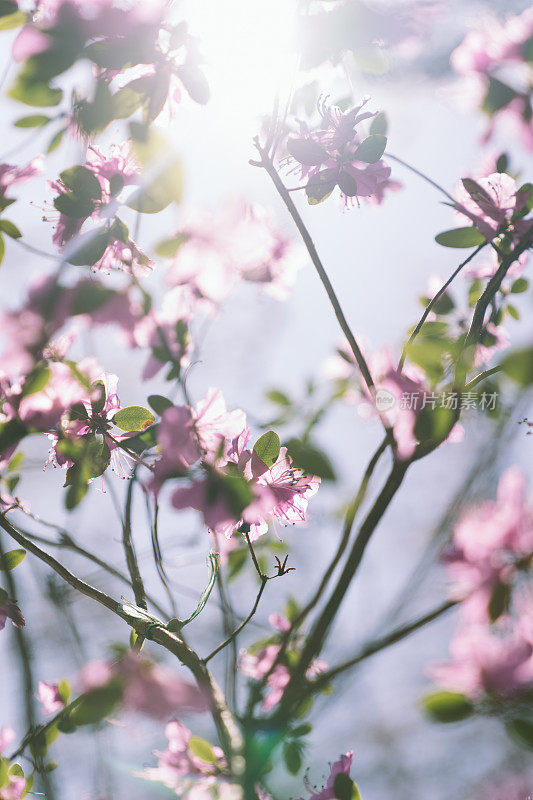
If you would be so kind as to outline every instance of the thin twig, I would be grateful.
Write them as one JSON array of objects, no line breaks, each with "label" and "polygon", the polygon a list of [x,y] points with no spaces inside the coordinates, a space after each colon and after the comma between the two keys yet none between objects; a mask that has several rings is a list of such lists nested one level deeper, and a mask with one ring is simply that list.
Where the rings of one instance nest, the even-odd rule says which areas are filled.
[{"label": "thin twig", "polygon": [[71,586],[82,594],[93,599],[127,622],[136,632],[149,638],[163,647],[178,658],[192,673],[200,689],[206,691],[210,699],[210,709],[226,756],[238,782],[244,768],[242,753],[243,743],[240,731],[227,705],[223,694],[200,658],[180,637],[161,624],[149,624],[129,612],[125,606],[103,592],[82,581],[54,558],[17,530],[7,519],[4,514],[0,514],[0,527],[24,548],[39,558],[50,567]]},{"label": "thin twig", "polygon": [[415,174],[434,187],[451,201],[455,205],[456,201],[454,197],[445,189],[439,184],[428,176],[407,162],[387,151],[384,155],[387,158],[394,160]]},{"label": "thin twig", "polygon": [[321,674],[311,685],[313,691],[328,683],[334,678],[343,672],[357,665],[371,656],[397,643],[438,618],[457,605],[457,601],[446,601],[430,612],[410,622],[396,628],[383,636],[376,639],[364,646],[356,656],[336,666]]},{"label": "thin twig", "polygon": [[261,584],[252,609],[249,614],[245,619],[233,632],[228,638],[214,649],[203,661],[206,664],[216,655],[228,645],[235,640],[238,635],[248,623],[256,613],[260,601],[268,580],[267,576],[262,576]]},{"label": "thin twig", "polygon": [[[298,229],[312,262],[325,289],[340,326],[349,344],[359,369],[372,397],[375,393],[375,385],[368,366],[362,352],[348,323],[332,284],[319,256],[311,236],[292,199],[267,152],[256,142],[256,146],[261,157],[261,162],[252,162],[258,163],[266,170]],[[388,436],[389,443],[394,447],[394,441],[390,427],[383,415],[379,414],[382,423]]]},{"label": "thin twig", "polygon": [[462,270],[488,243],[484,242],[473,251],[456,269],[449,278],[434,296],[426,308],[403,349],[397,370],[401,373],[410,347],[422,328],[427,318],[435,305]]},{"label": "thin twig", "polygon": [[[26,633],[21,627],[15,626],[14,635],[18,653],[24,690],[26,721],[27,726],[30,731],[35,731],[37,727],[36,723],[35,700],[35,685],[32,662],[32,654]],[[44,763],[42,754],[39,750],[35,755],[36,767],[45,795],[49,800],[53,800],[55,794],[51,779]],[[15,579],[12,571],[4,566],[4,558],[5,554],[0,537],[0,569],[4,574],[9,593],[13,600],[17,600],[17,591]]]},{"label": "thin twig", "polygon": [[244,534],[251,556],[254,566],[261,581],[263,581],[266,577],[262,571],[258,561],[252,544],[248,532],[245,532]]},{"label": "thin twig", "polygon": [[[87,559],[116,578],[129,587],[132,588],[130,580],[126,575],[96,555],[82,547],[65,531],[58,527],[54,526],[60,534],[61,540],[52,540],[29,531],[18,528],[23,534],[32,540],[51,547],[70,550],[75,553]],[[156,612],[166,618],[173,616],[166,611],[153,596],[146,594],[147,598]],[[42,520],[38,520],[43,524],[50,525]]]}]

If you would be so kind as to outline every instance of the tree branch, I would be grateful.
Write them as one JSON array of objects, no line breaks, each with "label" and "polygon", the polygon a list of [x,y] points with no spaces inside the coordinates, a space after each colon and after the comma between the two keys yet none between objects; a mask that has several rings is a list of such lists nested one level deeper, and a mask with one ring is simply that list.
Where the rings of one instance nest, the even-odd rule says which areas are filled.
[{"label": "tree branch", "polygon": [[212,705],[211,712],[229,765],[238,782],[244,770],[244,762],[242,756],[243,741],[240,731],[227,705],[223,694],[199,656],[178,636],[167,629],[163,624],[149,624],[128,612],[124,606],[103,592],[79,579],[58,561],[13,527],[4,514],[0,514],[0,527],[24,548],[39,558],[50,567],[71,586],[82,594],[93,599],[120,617],[139,634],[159,644],[174,655],[191,671],[199,687],[208,693]]},{"label": "tree branch", "polygon": [[359,654],[321,674],[311,685],[314,691],[326,684],[343,672],[360,663],[375,654],[406,638],[416,631],[435,620],[457,605],[457,601],[446,601],[432,611],[406,624],[399,626],[383,636],[373,640],[363,647]]},{"label": "tree branch", "polygon": [[207,664],[208,662],[228,645],[235,640],[238,635],[244,628],[256,613],[260,601],[268,580],[267,576],[262,576],[261,584],[252,609],[249,614],[237,628],[228,636],[226,640],[216,647],[207,657],[203,659],[203,663]]},{"label": "tree branch", "polygon": [[426,308],[403,349],[398,366],[398,371],[401,372],[408,353],[409,348],[421,330],[427,318],[435,305],[462,270],[488,243],[485,242],[480,245],[461,263],[431,300]]},{"label": "tree branch", "polygon": [[[291,197],[268,154],[257,142],[256,146],[261,157],[260,165],[266,170],[298,229],[312,262],[325,289],[338,321],[352,352],[359,369],[372,397],[375,393],[375,385],[364,356],[347,321],[337,296],[317,251],[311,236]],[[394,442],[391,430],[385,418],[380,414],[380,419],[387,434],[389,443],[394,447]]]}]

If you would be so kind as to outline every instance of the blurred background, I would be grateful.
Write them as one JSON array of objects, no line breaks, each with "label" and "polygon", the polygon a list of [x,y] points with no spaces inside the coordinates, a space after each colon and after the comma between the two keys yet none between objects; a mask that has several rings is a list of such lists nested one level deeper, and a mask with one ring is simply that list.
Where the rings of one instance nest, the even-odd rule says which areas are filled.
[{"label": "blurred background", "polygon": [[[433,725],[423,718],[418,700],[430,683],[425,673],[428,663],[446,659],[455,616],[451,614],[342,677],[332,694],[318,699],[311,718],[314,728],[305,757],[314,784],[340,752],[355,750],[353,773],[365,800],[468,800],[485,778],[528,767],[528,754],[512,745],[498,722],[483,718],[448,727]],[[493,494],[497,477],[508,464],[517,463],[533,478],[532,441],[517,422],[533,410],[524,396],[500,425],[467,413],[465,441],[446,446],[413,468],[371,543],[358,579],[347,597],[324,656],[331,664],[348,657],[379,630],[433,608],[445,597],[446,582],[435,556],[462,504]],[[293,70],[293,8],[289,0],[193,0],[174,4],[200,40],[213,97],[205,108],[184,100],[168,130],[183,160],[186,177],[184,207],[201,206],[215,211],[237,194],[271,209],[281,230],[296,234],[265,173],[248,165],[263,116],[269,113],[276,88]],[[315,207],[297,200],[352,326],[376,348],[385,344],[397,355],[408,329],[421,313],[418,297],[426,293],[431,276],[448,277],[462,255],[434,243],[434,234],[454,225],[453,215],[433,188],[395,164],[392,177],[404,184],[401,191],[390,193],[381,207],[364,205],[347,210],[335,200]],[[457,102],[457,78],[449,68],[449,54],[487,8],[498,14],[524,11],[528,2],[460,0],[425,4],[423,31],[409,52],[349,55],[338,64],[313,64],[307,77],[333,98],[371,96],[371,106],[388,114],[390,151],[413,164],[450,190],[479,165],[485,119]],[[325,384],[324,363],[342,340],[336,320],[310,263],[301,270],[288,301],[280,302],[245,284],[197,334],[202,352],[188,379],[191,396],[198,400],[209,386],[220,386],[229,408],[244,407],[253,427],[274,414],[264,392],[274,387],[303,398],[307,379]],[[317,440],[331,456],[340,479],[334,486],[323,486],[311,505],[308,526],[274,531],[290,548],[295,571],[268,587],[258,613],[239,641],[241,648],[268,630],[268,614],[281,608],[288,594],[304,602],[337,544],[342,511],[382,435],[377,421],[360,419],[354,406],[339,403],[317,428]],[[16,573],[19,601],[24,610],[36,680],[74,679],[83,662],[108,654],[113,643],[127,644],[125,627],[104,610],[66,588],[30,557]],[[125,715],[101,731],[61,737],[54,750],[59,766],[53,776],[58,798],[138,800],[165,795],[164,790],[132,776],[132,771],[156,762],[151,753],[166,746],[161,725]],[[104,487],[93,485],[90,500],[69,514],[61,501],[62,472],[42,466],[47,452],[31,445],[19,492],[37,515],[60,525],[108,563],[124,568],[115,498],[122,507],[126,484],[114,475]],[[207,536],[196,513],[174,513],[163,496],[160,526],[161,541],[180,612],[190,613],[205,584]],[[119,377],[122,404],[144,401],[146,394],[163,392],[163,381],[139,382],[144,355],[127,351],[111,331],[87,335],[79,347]],[[47,159],[44,178],[20,189],[14,218],[34,245],[53,253],[52,241],[44,239],[46,181],[79,158],[79,144],[69,141]],[[1,308],[17,308],[24,296],[29,279],[51,269],[51,262],[12,243],[0,271]],[[26,729],[21,701],[20,669],[11,631],[0,637],[0,719],[21,734]],[[21,164],[40,152],[46,139],[10,127],[22,110],[4,95],[1,100],[1,160]],[[165,597],[153,566],[144,501],[140,496],[134,510],[134,533],[146,583],[164,605]],[[220,640],[220,613],[215,596],[189,632],[191,643],[205,654]],[[107,574],[66,551],[58,556],[80,576],[118,597],[125,590]],[[181,208],[142,221],[140,242],[147,249],[179,224]],[[533,163],[515,135],[501,130],[488,149],[512,152],[513,163],[527,174]],[[254,576],[247,572],[229,586],[237,612],[247,614],[255,593]],[[531,294],[518,298],[523,318],[508,329],[514,344],[532,341]],[[302,795],[301,777],[289,778],[280,767],[269,782],[279,800]],[[2,33],[2,66],[9,70],[10,33]],[[198,735],[213,735],[207,717],[191,721]],[[386,464],[380,465],[371,484],[375,491],[385,476]],[[164,291],[156,269],[150,280],[156,291]],[[224,655],[212,663],[222,681]],[[148,644],[148,655],[164,658]]]}]

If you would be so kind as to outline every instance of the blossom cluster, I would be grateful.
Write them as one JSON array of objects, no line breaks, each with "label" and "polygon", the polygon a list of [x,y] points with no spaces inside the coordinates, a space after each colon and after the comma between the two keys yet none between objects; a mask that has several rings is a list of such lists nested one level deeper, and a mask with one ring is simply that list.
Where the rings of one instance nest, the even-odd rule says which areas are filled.
[{"label": "blossom cluster", "polygon": [[[290,679],[290,672],[288,666],[291,649],[284,648],[283,658],[280,657],[282,648],[278,635],[256,648],[241,651],[238,665],[243,674],[255,681],[265,681],[265,691],[261,709],[265,712],[271,711],[282,699],[284,691]],[[269,621],[272,626],[277,632],[286,633],[291,630],[291,622],[280,614],[270,614]],[[321,659],[314,659],[306,672],[306,678],[313,678],[327,669],[327,663]]]},{"label": "blossom cluster", "polygon": [[485,15],[467,35],[463,41],[452,53],[450,61],[452,67],[465,81],[465,90],[474,101],[490,118],[490,124],[484,136],[485,142],[491,135],[496,125],[502,122],[509,122],[520,135],[523,143],[528,149],[533,149],[533,133],[531,107],[531,66],[533,57],[531,43],[533,32],[533,14],[530,8],[519,15],[510,15],[502,22],[494,15]]},{"label": "blossom cluster", "polygon": [[432,678],[446,689],[464,694],[475,703],[485,703],[497,709],[499,701],[506,700],[520,710],[520,698],[526,696],[533,686],[533,595],[530,579],[530,572],[533,555],[533,507],[525,495],[525,478],[517,467],[505,471],[499,482],[497,498],[469,511],[459,522],[454,531],[453,544],[446,557],[446,567],[451,583],[451,597],[461,603],[461,624],[450,645],[451,662],[432,666]]},{"label": "blossom cluster", "polygon": [[32,784],[32,780],[25,777],[20,765],[16,764],[10,764],[5,755],[7,748],[15,741],[15,731],[9,727],[4,726],[0,728],[0,797],[4,800],[21,800],[31,788]]},{"label": "blossom cluster", "polygon": [[329,105],[324,99],[319,105],[321,123],[319,129],[311,131],[303,122],[298,136],[290,136],[287,143],[290,163],[295,163],[302,179],[306,180],[305,189],[309,202],[314,204],[324,201],[337,186],[346,205],[353,203],[359,196],[372,203],[380,203],[387,188],[398,188],[390,179],[391,169],[381,158],[385,149],[386,137],[380,133],[372,133],[364,139],[356,128],[364,121],[376,116],[377,112],[362,111],[369,98],[345,112],[338,107]]},{"label": "blossom cluster", "polygon": [[[241,410],[228,411],[221,391],[213,388],[207,391],[205,398],[193,406],[171,406],[162,413],[157,439],[162,454],[154,466],[150,487],[155,493],[159,492],[163,483],[173,478],[186,477],[189,471],[192,481],[175,489],[170,500],[176,509],[193,508],[201,511],[206,526],[216,534],[230,538],[235,530],[247,533],[252,541],[267,531],[270,518],[284,525],[304,522],[309,499],[316,493],[320,480],[293,467],[286,448],[277,447],[277,451],[267,465],[254,449],[248,449],[251,434],[247,426],[245,413]],[[190,472],[194,467],[196,474]]]}]

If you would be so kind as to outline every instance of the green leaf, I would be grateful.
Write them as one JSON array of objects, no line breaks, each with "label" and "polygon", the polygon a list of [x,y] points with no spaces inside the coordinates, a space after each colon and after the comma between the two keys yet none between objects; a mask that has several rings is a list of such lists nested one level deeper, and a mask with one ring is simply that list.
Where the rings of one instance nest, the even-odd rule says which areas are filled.
[{"label": "green leaf", "polygon": [[36,114],[38,115],[31,115],[23,117],[14,122],[14,126],[20,128],[27,128],[40,127],[45,125],[52,120],[51,118],[45,115]]},{"label": "green leaf", "polygon": [[130,128],[133,137],[132,148],[134,155],[152,177],[149,185],[139,190],[128,200],[127,205],[131,208],[142,213],[157,213],[165,208],[172,202],[180,203],[183,191],[183,170],[181,161],[173,151],[171,145],[162,135],[151,130],[148,136],[144,127],[131,123]]},{"label": "green leaf", "polygon": [[22,549],[15,549],[5,553],[3,557],[4,558],[0,557],[0,568],[5,571],[14,569],[22,562],[26,555],[26,551]]},{"label": "green leaf", "polygon": [[64,128],[56,132],[51,139],[46,152],[50,153],[56,150],[59,146],[67,130],[68,129]]},{"label": "green leaf", "polygon": [[334,790],[335,800],[361,800],[361,796],[357,786],[347,773],[341,772],[335,776],[334,783]]},{"label": "green leaf", "polygon": [[48,364],[43,364],[35,368],[29,373],[24,382],[22,392],[23,396],[28,396],[42,391],[47,385],[50,379],[51,372]]},{"label": "green leaf", "polygon": [[383,134],[373,133],[361,142],[355,151],[353,158],[366,163],[376,163],[381,159],[385,150],[387,143],[387,138]]},{"label": "green leaf", "polygon": [[194,101],[200,104],[205,104],[209,101],[210,93],[209,86],[202,70],[193,62],[177,67],[176,72],[190,96]]},{"label": "green leaf", "polygon": [[490,77],[488,89],[482,104],[482,110],[487,114],[491,115],[508,105],[513,99],[519,95],[514,90],[506,84],[496,78]]},{"label": "green leaf", "polygon": [[506,723],[506,729],[509,735],[518,743],[522,746],[533,751],[533,718],[517,717]]},{"label": "green leaf", "polygon": [[310,178],[306,186],[305,192],[310,205],[316,205],[326,200],[330,195],[337,184],[338,170],[335,168],[327,168],[322,170]]},{"label": "green leaf", "polygon": [[502,360],[501,366],[504,373],[510,378],[525,388],[533,383],[533,347],[530,347],[515,351]]},{"label": "green leaf", "polygon": [[2,231],[12,238],[15,239],[21,238],[22,234],[18,228],[15,224],[7,220],[0,220],[0,230]]},{"label": "green leaf", "polygon": [[113,417],[113,423],[122,430],[128,432],[135,432],[144,430],[155,422],[155,416],[147,409],[140,406],[131,406],[119,410]]},{"label": "green leaf", "polygon": [[99,80],[96,86],[94,99],[92,102],[84,101],[80,104],[77,114],[77,121],[80,128],[83,132],[90,135],[102,131],[113,120],[114,114],[114,106],[113,97],[105,80]]},{"label": "green leaf", "polygon": [[21,76],[19,76],[11,90],[8,93],[11,98],[19,101],[27,105],[42,107],[56,106],[61,102],[63,95],[62,89],[53,89],[45,82],[28,81]]},{"label": "green leaf", "polygon": [[[1,587],[0,588],[0,606],[4,605],[8,598],[8,594],[6,590]],[[0,781],[0,785],[1,787],[1,783]]]},{"label": "green leaf", "polygon": [[100,308],[112,299],[115,293],[113,290],[95,281],[84,281],[76,287],[75,293],[72,299],[70,307],[70,312],[72,316],[83,314],[89,314]]},{"label": "green leaf", "polygon": [[307,443],[295,438],[291,438],[286,444],[288,453],[292,460],[293,466],[300,469],[308,475],[319,477],[325,480],[336,481],[336,475],[332,465],[327,455],[314,445]]},{"label": "green leaf", "polygon": [[511,586],[507,583],[498,582],[492,592],[488,608],[490,620],[493,622],[497,620],[500,616],[508,611],[510,607],[511,597]]},{"label": "green leaf", "polygon": [[510,289],[511,292],[515,294],[518,293],[522,293],[526,291],[529,287],[529,281],[524,278],[519,278],[514,281]]},{"label": "green leaf", "polygon": [[474,180],[468,177],[462,179],[462,185],[468,194],[476,204],[484,203],[488,202],[492,205],[492,199],[486,190],[478,183]]},{"label": "green leaf", "polygon": [[5,255],[5,241],[2,235],[0,233],[0,264],[2,263],[4,255]]},{"label": "green leaf", "polygon": [[482,244],[486,241],[484,236],[474,227],[463,227],[442,232],[435,237],[435,241],[439,244],[445,247],[460,248],[469,248],[476,247]]},{"label": "green leaf", "polygon": [[268,431],[260,437],[254,445],[253,450],[263,463],[270,467],[276,462],[279,456],[280,448],[280,440],[278,435],[273,431]]},{"label": "green leaf", "polygon": [[464,694],[446,691],[439,691],[425,697],[422,702],[426,713],[432,721],[446,723],[457,722],[465,719],[471,715],[474,709],[472,704]]},{"label": "green leaf", "polygon": [[192,754],[203,761],[210,764],[216,764],[217,758],[210,744],[205,740],[196,736],[192,736],[189,740],[188,747]]},{"label": "green leaf", "polygon": [[80,165],[76,165],[65,170],[60,173],[60,178],[65,186],[79,196],[83,196],[88,197],[94,200],[101,198],[101,186],[94,172],[86,167]]},{"label": "green leaf", "polygon": [[103,474],[109,465],[111,455],[109,447],[104,439],[89,433],[75,441],[64,439],[59,441],[57,447],[62,454],[74,463],[67,471],[64,487],[69,487],[65,499],[66,509],[71,510],[78,505],[87,493],[90,480]]},{"label": "green leaf", "polygon": [[267,392],[266,395],[267,399],[276,404],[284,406],[292,406],[291,401],[287,394],[279,390],[274,389]]},{"label": "green leaf", "polygon": [[308,735],[312,730],[312,725],[309,723],[304,723],[294,728],[291,732],[291,736],[295,738],[301,738]]},{"label": "green leaf", "polygon": [[516,206],[519,211],[512,216],[525,217],[533,208],[533,184],[528,182],[522,185],[516,194]]},{"label": "green leaf", "polygon": [[104,718],[110,715],[121,698],[122,694],[122,685],[117,682],[112,682],[106,686],[93,689],[87,692],[76,707],[71,711],[69,716],[70,720],[74,725],[80,726],[100,723]]},{"label": "green leaf", "polygon": [[146,78],[140,78],[130,82],[116,92],[113,96],[113,117],[116,119],[125,119],[132,115],[142,104],[146,97]]},{"label": "green leaf", "polygon": [[159,256],[167,258],[174,257],[183,243],[186,242],[188,237],[184,235],[179,235],[177,236],[163,240],[155,247],[155,251]]},{"label": "green leaf", "polygon": [[130,450],[139,455],[152,448],[157,444],[157,437],[158,425],[154,424],[144,431],[132,437],[125,440],[118,445],[126,451]]},{"label": "green leaf", "polygon": [[253,493],[251,488],[247,481],[236,469],[232,470],[229,464],[227,473],[219,476],[212,476],[207,488],[209,504],[214,504],[221,495],[228,508],[235,518],[239,518],[244,510],[253,501]]},{"label": "green leaf", "polygon": [[21,421],[15,418],[0,424],[0,452],[2,452],[10,449],[20,441],[27,435],[28,431]]},{"label": "green leaf", "polygon": [[92,214],[94,210],[94,203],[89,197],[81,197],[70,191],[62,193],[53,200],[54,206],[60,213],[75,219],[84,219]]},{"label": "green leaf", "polygon": [[164,413],[164,411],[173,406],[172,401],[165,397],[160,395],[150,395],[147,399],[149,404],[156,414],[160,416]]},{"label": "green leaf", "polygon": [[283,746],[283,756],[286,767],[290,774],[295,775],[301,770],[303,761],[302,756],[302,749],[299,743],[292,741],[287,741]]},{"label": "green leaf", "polygon": [[69,702],[71,695],[71,686],[68,680],[64,679],[57,684],[57,688],[59,696],[62,701],[65,705]]},{"label": "green leaf", "polygon": [[180,622],[181,621],[176,620],[178,630],[193,621],[204,609],[210,596],[215,584],[216,578],[220,568],[220,554],[210,551],[207,558],[208,570],[208,580],[196,607],[192,614],[186,619]]},{"label": "green leaf", "polygon": [[386,136],[388,127],[388,123],[386,115],[384,112],[380,112],[373,118],[370,124],[370,134],[380,134]]},{"label": "green leaf", "polygon": [[242,548],[231,551],[228,555],[227,566],[227,573],[228,581],[233,580],[241,572],[248,560],[248,550],[243,548]]},{"label": "green leaf", "polygon": [[0,31],[13,29],[21,26],[25,24],[27,20],[27,15],[23,12],[19,10],[12,11],[14,12],[0,14]]},{"label": "green leaf", "polygon": [[104,254],[109,243],[109,232],[104,226],[91,231],[89,231],[75,238],[73,251],[66,254],[68,262],[76,266],[92,266],[98,262]]}]

